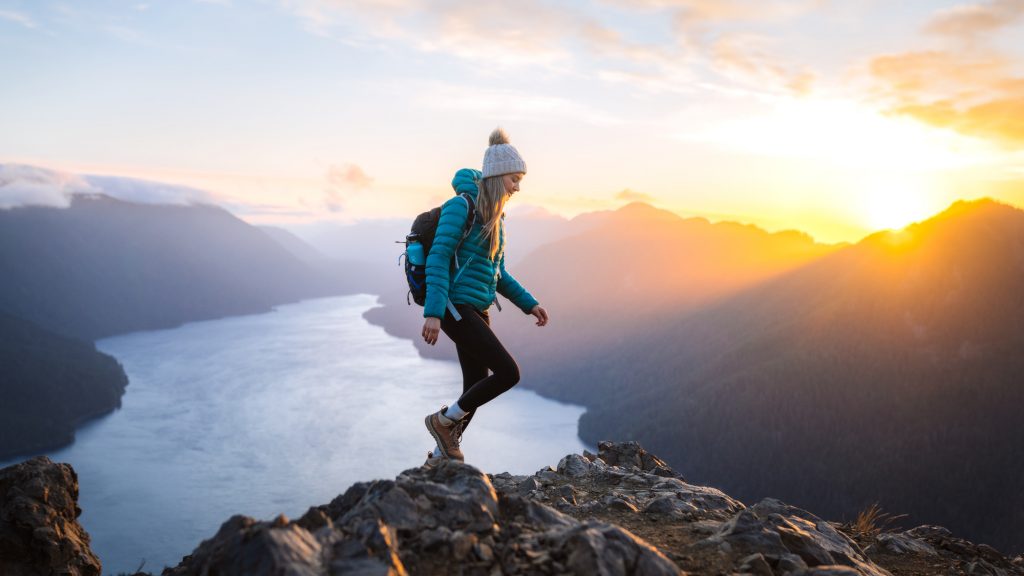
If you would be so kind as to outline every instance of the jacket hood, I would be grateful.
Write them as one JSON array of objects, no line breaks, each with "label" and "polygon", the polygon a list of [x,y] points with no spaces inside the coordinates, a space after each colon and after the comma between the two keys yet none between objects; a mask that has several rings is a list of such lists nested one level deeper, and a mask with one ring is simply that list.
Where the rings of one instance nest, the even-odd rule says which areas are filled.
[{"label": "jacket hood", "polygon": [[477,183],[482,177],[482,172],[474,169],[464,168],[457,171],[452,181],[452,186],[456,195],[463,193],[467,193],[476,201],[479,189]]}]

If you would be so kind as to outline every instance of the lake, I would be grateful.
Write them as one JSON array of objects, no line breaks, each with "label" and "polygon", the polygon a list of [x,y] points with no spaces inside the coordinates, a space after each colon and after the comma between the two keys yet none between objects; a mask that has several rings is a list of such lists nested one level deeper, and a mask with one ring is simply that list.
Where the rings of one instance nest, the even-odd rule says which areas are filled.
[{"label": "lake", "polygon": [[[97,348],[121,361],[130,381],[120,409],[81,428],[73,445],[47,453],[53,460],[72,464],[79,475],[81,518],[107,574],[135,571],[144,560],[144,570],[154,573],[175,565],[235,513],[268,520],[281,513],[295,519],[313,505],[326,504],[354,482],[393,477],[403,470],[421,465],[433,441],[423,424],[423,416],[456,399],[461,389],[461,373],[457,363],[420,358],[410,342],[396,338],[363,320],[362,313],[377,303],[375,296],[359,295],[312,300],[279,307],[270,313],[193,323],[174,329],[130,334],[97,341]],[[577,435],[577,422],[584,408],[548,400],[517,387],[481,408],[466,432],[463,444],[467,462],[487,472],[531,473],[585,447]]]}]

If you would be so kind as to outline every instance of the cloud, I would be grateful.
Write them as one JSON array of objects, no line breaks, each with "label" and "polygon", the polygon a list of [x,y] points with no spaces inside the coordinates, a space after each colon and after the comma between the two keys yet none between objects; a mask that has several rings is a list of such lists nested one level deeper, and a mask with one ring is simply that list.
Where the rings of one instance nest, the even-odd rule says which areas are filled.
[{"label": "cloud", "polygon": [[960,5],[936,11],[923,26],[924,32],[939,39],[941,48],[875,56],[869,63],[870,74],[877,83],[876,90],[890,113],[908,116],[922,122],[994,143],[1009,149],[1024,150],[1024,77],[1020,76],[1016,58],[1001,53],[996,42],[1001,30],[1017,24],[1024,16],[1024,0],[993,0],[986,3]]},{"label": "cloud", "polygon": [[791,93],[800,94],[810,93],[816,75],[807,68],[793,70],[779,59],[770,55],[767,49],[772,40],[764,36],[745,34],[725,34],[718,37],[712,44],[709,51],[711,63],[721,74],[741,83],[748,82],[759,84],[766,81]]},{"label": "cloud", "polygon": [[0,10],[0,20],[5,20],[19,24],[26,28],[33,29],[37,27],[36,23],[28,16],[22,13],[8,10]]},{"label": "cloud", "polygon": [[218,201],[213,194],[201,189],[178,185],[140,179],[114,176],[88,175],[83,178],[95,191],[124,201],[149,204],[189,205],[194,204],[214,204]]},{"label": "cloud", "polygon": [[988,35],[1000,29],[1013,25],[1024,16],[1024,0],[995,0],[986,4],[967,4],[951,7],[938,12],[926,23],[924,30],[931,34],[956,38],[973,43],[980,35]]},{"label": "cloud", "polygon": [[688,21],[774,21],[790,19],[804,14],[824,4],[823,0],[652,0],[613,0],[613,4],[638,9],[675,9]]},{"label": "cloud", "polygon": [[[522,0],[516,3],[431,0],[402,1],[394,0],[282,0],[282,6],[300,18],[311,33],[342,38],[351,43],[361,43],[374,38],[385,41],[402,41],[420,51],[445,53],[464,60],[487,65],[488,69],[506,69],[532,65],[554,66],[570,57],[565,31],[577,28],[577,14],[564,8],[551,6],[539,0]],[[524,13],[531,14],[528,21],[521,18]]]},{"label": "cloud", "polygon": [[1008,148],[1024,150],[1024,92],[1017,95],[990,100],[974,106],[958,107],[956,103],[946,100],[922,104],[908,104],[894,109],[898,113],[905,114],[936,126],[950,128],[961,133],[997,142]]},{"label": "cloud", "polygon": [[327,186],[324,192],[324,205],[331,212],[339,212],[343,210],[347,199],[353,195],[369,188],[375,180],[367,175],[363,169],[357,165],[349,163],[341,166],[331,165],[326,176]]},{"label": "cloud", "polygon": [[632,85],[649,92],[686,92],[694,89],[698,72],[712,72],[756,89],[803,93],[809,89],[814,75],[783,62],[764,49],[766,43],[736,36],[723,39],[713,26],[734,21],[749,22],[778,21],[796,17],[818,7],[822,1],[742,0],[623,0],[615,4],[659,25],[668,17],[676,22],[676,35],[658,39],[632,39],[616,21],[602,21],[581,5],[530,0],[515,3],[454,0],[379,1],[365,0],[281,0],[282,6],[300,19],[311,33],[335,37],[350,44],[405,45],[421,52],[445,54],[477,65],[478,73],[489,74],[527,68]]},{"label": "cloud", "polygon": [[38,167],[18,164],[1,164],[0,169],[0,210],[29,205],[57,207],[63,208],[69,205],[71,195],[75,193],[93,193],[98,191],[79,176]]},{"label": "cloud", "polygon": [[871,73],[881,84],[882,96],[887,99],[889,112],[908,116],[932,125],[951,129],[963,134],[995,142],[1007,148],[1024,149],[1024,78],[1013,75],[1012,64],[1000,56],[991,53],[927,51],[880,56],[873,59],[870,64]]},{"label": "cloud", "polygon": [[215,199],[210,193],[194,188],[130,178],[109,176],[79,175],[36,166],[16,164],[0,164],[0,209],[31,205],[64,208],[70,205],[71,196],[78,194],[102,194],[125,201],[138,203],[186,205],[200,203],[213,204]]},{"label": "cloud", "polygon": [[656,201],[655,197],[647,194],[635,191],[628,188],[617,193],[614,198],[617,200],[629,202],[642,202],[650,204]]}]

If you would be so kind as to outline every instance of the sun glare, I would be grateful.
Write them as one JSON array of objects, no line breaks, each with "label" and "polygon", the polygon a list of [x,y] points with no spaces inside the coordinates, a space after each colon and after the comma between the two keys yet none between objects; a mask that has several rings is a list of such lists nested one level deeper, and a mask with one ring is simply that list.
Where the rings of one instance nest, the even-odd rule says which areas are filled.
[{"label": "sun glare", "polygon": [[[766,111],[713,122],[703,131],[694,130],[679,136],[685,140],[712,143],[725,148],[757,156],[781,159],[775,197],[790,204],[815,204],[849,216],[869,230],[900,229],[913,222],[928,218],[943,208],[949,194],[947,190],[951,173],[989,164],[999,156],[991,144],[903,117],[884,114],[857,101],[808,97],[781,97],[769,102]],[[818,179],[813,186],[806,186],[810,173]],[[787,177],[792,184],[786,188]]]},{"label": "sun glare", "polygon": [[888,180],[865,183],[864,209],[866,222],[870,228],[877,230],[885,229],[899,230],[914,222],[925,219],[933,215],[936,209],[928,193],[926,182],[907,177],[892,177]]}]

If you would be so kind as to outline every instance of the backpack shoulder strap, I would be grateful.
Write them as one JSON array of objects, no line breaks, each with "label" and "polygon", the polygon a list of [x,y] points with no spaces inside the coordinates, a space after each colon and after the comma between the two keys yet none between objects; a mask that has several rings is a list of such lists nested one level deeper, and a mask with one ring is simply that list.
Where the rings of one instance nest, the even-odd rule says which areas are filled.
[{"label": "backpack shoulder strap", "polygon": [[[457,281],[465,270],[459,261],[458,252],[461,245],[470,233],[475,222],[476,215],[475,202],[469,194],[462,192],[459,196],[467,203],[467,217],[462,234],[454,250],[453,256],[455,267],[457,272],[452,280],[453,285]],[[461,321],[461,316],[449,298],[447,303],[447,307],[456,321]],[[466,262],[467,266],[472,261],[473,256]]]},{"label": "backpack shoulder strap", "polygon": [[459,196],[467,203],[467,217],[462,234],[454,250],[454,259],[456,270],[461,267],[458,257],[458,251],[464,241],[470,233],[475,222],[476,213],[474,200],[466,193],[461,193]]},{"label": "backpack shoulder strap", "polygon": [[471,230],[476,218],[475,202],[471,196],[467,193],[461,193],[459,196],[467,203],[467,217],[463,232],[463,239],[467,236]]}]

